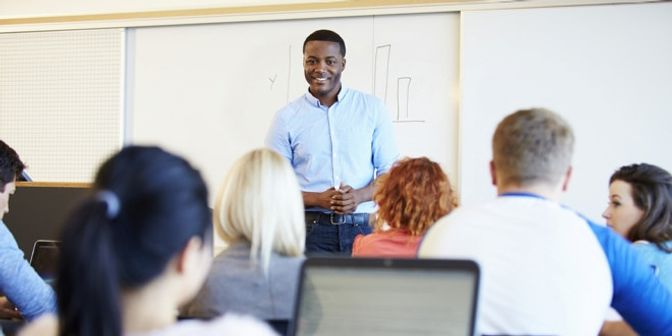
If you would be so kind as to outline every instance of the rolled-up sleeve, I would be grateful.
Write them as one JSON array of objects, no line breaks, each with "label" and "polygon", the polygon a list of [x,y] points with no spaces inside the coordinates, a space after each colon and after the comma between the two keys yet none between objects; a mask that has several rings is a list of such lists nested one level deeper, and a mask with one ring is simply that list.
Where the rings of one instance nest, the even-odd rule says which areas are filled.
[{"label": "rolled-up sleeve", "polygon": [[265,146],[284,156],[291,164],[293,156],[289,136],[289,132],[286,126],[286,122],[283,116],[283,110],[279,110],[276,114],[273,120],[266,137],[265,142]]},{"label": "rolled-up sleeve", "polygon": [[394,135],[394,131],[390,115],[386,108],[380,101],[376,99],[375,107],[376,113],[376,126],[373,134],[372,147],[372,163],[376,172],[376,176],[386,173],[392,166],[399,157],[399,154]]}]

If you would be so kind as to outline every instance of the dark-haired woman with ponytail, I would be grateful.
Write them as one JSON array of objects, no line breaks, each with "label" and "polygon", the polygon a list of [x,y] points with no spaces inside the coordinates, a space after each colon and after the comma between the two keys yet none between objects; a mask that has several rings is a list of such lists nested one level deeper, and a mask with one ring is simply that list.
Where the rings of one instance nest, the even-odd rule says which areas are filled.
[{"label": "dark-haired woman with ponytail", "polygon": [[274,335],[269,327],[251,318],[229,315],[208,322],[190,321],[176,323],[176,314],[179,306],[189,301],[202,285],[211,263],[211,217],[207,202],[207,190],[201,175],[183,159],[155,147],[142,147],[132,146],[124,149],[103,164],[96,177],[94,195],[75,212],[64,229],[57,290],[59,315],[57,323],[39,321],[24,333],[34,335],[57,334],[61,336],[182,335]]}]

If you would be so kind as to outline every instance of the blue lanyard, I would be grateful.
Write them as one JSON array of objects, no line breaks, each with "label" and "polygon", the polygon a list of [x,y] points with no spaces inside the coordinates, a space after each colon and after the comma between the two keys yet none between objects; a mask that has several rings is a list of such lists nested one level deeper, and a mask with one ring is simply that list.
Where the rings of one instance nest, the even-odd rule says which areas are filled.
[{"label": "blue lanyard", "polygon": [[528,192],[507,192],[497,195],[500,197],[522,197],[535,198],[539,199],[546,200],[546,198],[540,195],[534,193]]}]

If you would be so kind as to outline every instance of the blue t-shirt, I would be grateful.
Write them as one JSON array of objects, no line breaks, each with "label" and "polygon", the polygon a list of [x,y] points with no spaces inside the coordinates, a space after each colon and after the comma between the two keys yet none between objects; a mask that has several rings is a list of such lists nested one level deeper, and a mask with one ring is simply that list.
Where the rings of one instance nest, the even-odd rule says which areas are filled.
[{"label": "blue t-shirt", "polygon": [[611,268],[614,293],[611,306],[641,335],[672,335],[672,295],[654,275],[649,265],[635,249],[632,245],[608,228],[594,223],[586,219],[604,250]]},{"label": "blue t-shirt", "polygon": [[0,290],[20,311],[26,319],[31,320],[45,313],[52,313],[56,312],[56,298],[53,290],[35,271],[26,260],[15,239],[4,223],[0,219]]},{"label": "blue t-shirt", "polygon": [[[635,250],[637,250],[640,255],[652,269],[654,273],[672,294],[672,254],[662,250],[655,244],[644,241],[637,241],[632,245]],[[672,246],[672,240],[665,243],[668,248]]]}]

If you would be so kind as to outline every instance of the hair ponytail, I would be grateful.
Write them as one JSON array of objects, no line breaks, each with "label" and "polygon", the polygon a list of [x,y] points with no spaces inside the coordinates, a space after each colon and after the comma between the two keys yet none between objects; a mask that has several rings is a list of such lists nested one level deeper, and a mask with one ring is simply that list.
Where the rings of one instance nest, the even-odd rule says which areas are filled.
[{"label": "hair ponytail", "polygon": [[91,199],[82,205],[74,214],[62,234],[62,240],[69,242],[62,247],[59,269],[59,278],[56,282],[60,320],[59,336],[120,336],[122,332],[119,283],[118,279],[117,262],[114,251],[111,226],[113,220],[108,217],[108,204],[98,199]]},{"label": "hair ponytail", "polygon": [[63,243],[57,286],[61,336],[121,336],[123,328],[120,302],[123,291],[140,288],[160,276],[174,257],[179,254],[194,236],[206,242],[212,227],[210,210],[207,205],[207,189],[201,175],[186,161],[157,147],[128,146],[107,160],[98,171],[95,181],[96,194],[79,208],[65,227],[62,237]]}]

